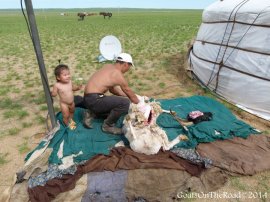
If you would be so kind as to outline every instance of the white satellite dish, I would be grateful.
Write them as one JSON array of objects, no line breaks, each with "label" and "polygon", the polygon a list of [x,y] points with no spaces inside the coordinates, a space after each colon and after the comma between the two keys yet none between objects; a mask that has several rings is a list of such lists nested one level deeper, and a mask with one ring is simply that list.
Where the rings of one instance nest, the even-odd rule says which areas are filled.
[{"label": "white satellite dish", "polygon": [[108,60],[114,60],[122,51],[121,44],[119,40],[114,36],[112,35],[108,35],[101,39],[99,46],[100,52],[103,57]]}]

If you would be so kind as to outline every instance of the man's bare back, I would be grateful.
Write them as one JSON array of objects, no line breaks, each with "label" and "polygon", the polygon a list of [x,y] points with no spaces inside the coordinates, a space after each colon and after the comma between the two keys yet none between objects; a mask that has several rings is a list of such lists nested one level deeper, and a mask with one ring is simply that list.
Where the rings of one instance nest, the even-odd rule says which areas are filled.
[{"label": "man's bare back", "polygon": [[115,65],[109,64],[107,65],[106,65],[101,69],[94,73],[90,78],[86,86],[85,93],[104,93],[110,89],[108,88],[110,88],[116,85],[119,85],[119,74],[122,74],[121,71],[120,71],[113,66]]},{"label": "man's bare back", "polygon": [[138,103],[138,99],[137,97],[129,87],[128,84],[123,75],[124,72],[122,72],[120,66],[116,64],[108,64],[93,74],[86,85],[85,90],[85,94],[94,93],[105,93],[109,90],[111,92],[116,95],[125,96],[129,97],[130,100],[134,103]]}]

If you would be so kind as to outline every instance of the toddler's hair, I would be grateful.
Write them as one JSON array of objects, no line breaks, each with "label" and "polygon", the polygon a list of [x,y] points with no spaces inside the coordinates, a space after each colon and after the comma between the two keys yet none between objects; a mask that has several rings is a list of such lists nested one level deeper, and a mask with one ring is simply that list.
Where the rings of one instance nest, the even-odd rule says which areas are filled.
[{"label": "toddler's hair", "polygon": [[56,80],[58,80],[57,77],[60,76],[61,72],[64,70],[69,70],[69,67],[67,65],[63,64],[59,64],[58,67],[57,65],[54,71],[54,75],[55,73]]}]

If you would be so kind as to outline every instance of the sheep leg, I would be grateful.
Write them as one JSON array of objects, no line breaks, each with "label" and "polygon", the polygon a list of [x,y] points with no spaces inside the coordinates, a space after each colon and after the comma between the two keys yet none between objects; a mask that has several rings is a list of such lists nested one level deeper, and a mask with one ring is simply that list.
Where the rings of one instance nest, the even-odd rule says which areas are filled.
[{"label": "sheep leg", "polygon": [[185,135],[180,135],[178,136],[173,140],[172,141],[167,143],[168,144],[164,144],[167,146],[164,146],[165,151],[166,150],[169,150],[174,147],[174,146],[182,141],[188,141],[188,137]]},{"label": "sheep leg", "polygon": [[189,130],[187,129],[189,128],[185,127],[193,124],[193,122],[190,122],[180,118],[176,116],[176,112],[174,112],[170,110],[170,113],[179,124],[187,131]]},{"label": "sheep leg", "polygon": [[171,111],[162,109],[162,113],[169,113],[169,115]]},{"label": "sheep leg", "polygon": [[170,142],[168,140],[167,144],[164,144],[163,149],[165,150],[169,150],[174,147],[174,146],[180,142],[180,138],[178,137],[177,137]]},{"label": "sheep leg", "polygon": [[131,134],[135,140],[136,138],[135,132],[130,120],[127,121],[130,129]]}]

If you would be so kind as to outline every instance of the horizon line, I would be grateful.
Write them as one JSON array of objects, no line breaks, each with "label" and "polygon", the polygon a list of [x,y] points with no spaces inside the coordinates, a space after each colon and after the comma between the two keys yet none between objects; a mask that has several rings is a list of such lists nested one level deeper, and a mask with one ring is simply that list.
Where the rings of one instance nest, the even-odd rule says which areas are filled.
[{"label": "horizon line", "polygon": [[[205,8],[139,8],[133,7],[135,8],[125,7],[79,7],[75,8],[33,8],[36,9],[97,9],[101,8],[105,9],[103,8],[112,9],[145,9],[162,10],[166,9],[171,10],[202,10]],[[17,10],[21,10],[21,8],[0,8],[0,10],[12,10],[10,9]]]}]

